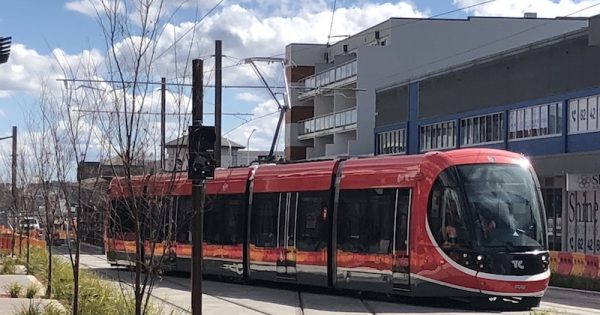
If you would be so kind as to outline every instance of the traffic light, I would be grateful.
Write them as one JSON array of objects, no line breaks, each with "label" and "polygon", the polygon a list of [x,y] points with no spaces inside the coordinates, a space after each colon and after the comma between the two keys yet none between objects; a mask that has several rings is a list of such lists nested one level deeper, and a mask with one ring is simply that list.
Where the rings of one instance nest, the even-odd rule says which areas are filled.
[{"label": "traffic light", "polygon": [[189,152],[188,178],[194,180],[201,180],[212,177],[214,176],[215,162],[214,153],[214,149],[216,138],[215,128],[212,126],[189,126],[188,150]]}]

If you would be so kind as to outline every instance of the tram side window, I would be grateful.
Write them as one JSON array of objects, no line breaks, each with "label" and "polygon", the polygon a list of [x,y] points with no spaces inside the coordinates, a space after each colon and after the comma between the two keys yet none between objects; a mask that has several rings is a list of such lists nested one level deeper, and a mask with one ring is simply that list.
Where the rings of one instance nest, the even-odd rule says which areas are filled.
[{"label": "tram side window", "polygon": [[280,198],[280,193],[258,193],[253,195],[251,215],[251,228],[250,243],[258,247],[276,247],[277,235],[277,223]]},{"label": "tram side window", "polygon": [[244,220],[245,200],[244,194],[238,195],[212,195],[212,204],[204,213],[204,241],[209,244],[230,245],[242,244]]},{"label": "tram side window", "polygon": [[111,201],[110,215],[109,218],[108,235],[120,240],[135,240],[134,227],[134,218],[131,205],[133,201],[132,199],[116,199]]},{"label": "tram side window", "polygon": [[191,243],[191,225],[194,213],[193,210],[191,197],[187,196],[185,197],[178,197],[175,201],[173,207],[175,210],[175,222],[174,229],[175,239],[177,243],[187,244]]},{"label": "tram side window", "polygon": [[405,251],[408,245],[408,234],[410,203],[411,191],[408,189],[400,189],[398,192],[398,199],[397,206],[398,204],[397,215],[396,240],[396,250]]},{"label": "tram side window", "polygon": [[464,217],[465,213],[460,201],[459,195],[456,189],[452,187],[444,187],[438,179],[434,185],[429,202],[428,217],[429,226],[434,238],[439,245],[443,247],[451,247],[464,246],[468,241],[468,234],[465,223]]},{"label": "tram side window", "polygon": [[139,204],[141,216],[141,225],[143,232],[144,239],[152,240],[156,242],[160,242],[164,241],[168,231],[168,214],[171,202],[169,197],[157,197],[146,203]]},{"label": "tram side window", "polygon": [[391,253],[394,221],[394,214],[396,193],[396,189],[370,189],[366,190],[341,190],[339,197],[339,210],[337,226],[337,237],[338,249],[348,252],[365,253],[375,253],[384,254]]},{"label": "tram side window", "polygon": [[319,251],[327,247],[328,235],[328,217],[330,214],[328,203],[330,195],[328,191],[326,192],[299,192],[297,215],[297,225],[296,248],[303,251]]}]

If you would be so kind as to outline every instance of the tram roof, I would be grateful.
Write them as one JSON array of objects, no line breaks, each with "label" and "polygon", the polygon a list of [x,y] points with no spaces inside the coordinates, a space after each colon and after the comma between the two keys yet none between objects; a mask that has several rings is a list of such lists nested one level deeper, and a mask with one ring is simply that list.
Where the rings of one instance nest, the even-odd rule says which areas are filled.
[{"label": "tram roof", "polygon": [[272,164],[260,165],[256,170],[254,178],[254,185],[253,192],[278,192],[301,191],[316,191],[329,190],[331,187],[333,176],[336,171],[339,160],[330,160],[326,161],[280,164]]},{"label": "tram roof", "polygon": [[242,168],[220,168],[215,170],[215,175],[214,179],[207,182],[206,187],[206,194],[244,194],[247,189],[247,185],[252,169],[248,167],[244,167]]}]

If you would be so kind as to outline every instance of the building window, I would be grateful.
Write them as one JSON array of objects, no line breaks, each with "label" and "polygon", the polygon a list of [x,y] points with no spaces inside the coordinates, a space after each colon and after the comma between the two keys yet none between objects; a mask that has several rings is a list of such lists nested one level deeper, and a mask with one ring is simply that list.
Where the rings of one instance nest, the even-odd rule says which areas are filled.
[{"label": "building window", "polygon": [[461,141],[461,146],[465,146],[499,142],[504,140],[503,123],[504,120],[503,113],[494,113],[486,115],[470,117],[461,119],[460,125],[462,134]]},{"label": "building window", "polygon": [[591,96],[575,99],[569,101],[569,134],[586,133],[600,131],[600,127],[598,123],[598,99],[600,95]]},{"label": "building window", "polygon": [[420,150],[425,151],[443,149],[456,148],[456,121],[447,121],[428,125],[420,126]]},{"label": "building window", "polygon": [[383,154],[406,153],[406,129],[398,129],[396,130],[382,132],[377,134],[377,150],[376,154]]},{"label": "building window", "polygon": [[540,137],[544,136],[562,134],[562,103],[557,102],[547,104],[512,110],[509,113],[509,139],[512,140],[526,138]]}]

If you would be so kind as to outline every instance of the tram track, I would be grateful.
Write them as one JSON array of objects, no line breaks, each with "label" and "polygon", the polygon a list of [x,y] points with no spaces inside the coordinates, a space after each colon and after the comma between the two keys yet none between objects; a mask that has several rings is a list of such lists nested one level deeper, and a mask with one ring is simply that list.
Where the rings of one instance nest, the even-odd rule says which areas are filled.
[{"label": "tram track", "polygon": [[373,307],[366,301],[362,298],[360,298],[360,301],[367,311],[372,315],[376,315],[376,314]]}]

